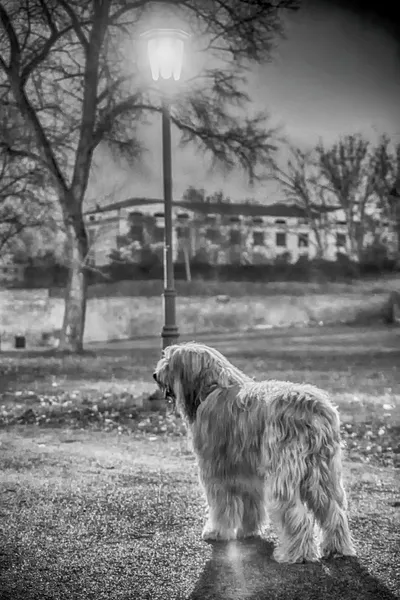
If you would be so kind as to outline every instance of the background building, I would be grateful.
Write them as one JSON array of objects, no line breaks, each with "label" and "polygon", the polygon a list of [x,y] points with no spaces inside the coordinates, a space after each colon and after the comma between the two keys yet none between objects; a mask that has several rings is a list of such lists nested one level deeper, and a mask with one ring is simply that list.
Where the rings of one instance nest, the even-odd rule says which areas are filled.
[{"label": "background building", "polygon": [[[318,222],[318,231],[323,247],[323,258],[334,261],[339,253],[349,253],[346,224],[342,210],[334,207],[315,209],[313,225],[303,209],[297,206],[280,203],[268,205],[244,203],[182,201],[173,202],[174,262],[183,262],[185,251],[190,259],[195,257],[211,264],[226,264],[231,263],[256,264],[272,261],[283,255],[291,262],[296,262],[302,255],[312,259],[318,255],[321,244],[317,243],[314,223]],[[139,261],[141,248],[162,249],[164,234],[163,201],[158,199],[133,198],[89,211],[85,216],[90,244],[90,261],[92,265],[103,266],[110,262],[110,253],[116,250],[129,254],[129,259]]]}]

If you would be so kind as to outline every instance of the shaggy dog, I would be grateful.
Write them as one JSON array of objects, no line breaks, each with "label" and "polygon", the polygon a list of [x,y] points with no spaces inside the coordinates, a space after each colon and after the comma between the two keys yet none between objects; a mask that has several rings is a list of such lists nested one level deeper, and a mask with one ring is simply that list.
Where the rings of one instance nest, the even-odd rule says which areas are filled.
[{"label": "shaggy dog", "polygon": [[[257,383],[233,366],[221,353],[205,345],[193,342],[169,346],[163,353],[153,376],[166,398],[172,399],[186,423],[198,461],[200,480],[205,492],[209,509],[208,519],[202,534],[204,540],[225,540],[242,539],[260,534],[268,514],[277,531],[280,543],[274,553],[275,561],[292,563],[317,560],[321,557],[355,555],[346,515],[347,504],[342,478],[339,414],[324,391],[310,385],[271,380]],[[319,526],[322,539],[320,544],[314,532],[315,521]]]}]

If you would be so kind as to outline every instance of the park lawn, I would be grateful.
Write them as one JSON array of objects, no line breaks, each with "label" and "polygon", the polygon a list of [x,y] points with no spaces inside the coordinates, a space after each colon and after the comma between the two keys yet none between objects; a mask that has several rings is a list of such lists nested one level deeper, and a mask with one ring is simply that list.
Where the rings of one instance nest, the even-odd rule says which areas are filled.
[{"label": "park lawn", "polygon": [[350,505],[350,525],[354,535],[358,553],[358,559],[339,559],[304,565],[278,565],[271,558],[274,540],[273,532],[267,530],[263,540],[210,545],[202,542],[200,536],[204,512],[204,502],[198,485],[194,459],[182,438],[167,438],[61,429],[45,429],[35,426],[21,426],[0,432],[0,508],[1,514],[0,569],[0,596],[2,600],[173,599],[199,600],[272,599],[289,600],[394,599],[400,583],[400,549],[399,484],[395,470],[357,463],[347,463],[345,473]]},{"label": "park lawn", "polygon": [[158,339],[131,345],[111,346],[80,356],[1,355],[0,472],[0,600],[115,598],[232,599],[353,599],[393,598],[400,587],[399,469],[400,445],[400,355],[399,330],[380,328],[318,328],[310,330],[275,331],[257,335],[212,337],[202,340],[222,350],[236,365],[257,378],[274,378],[307,381],[328,389],[341,411],[346,452],[346,480],[350,503],[350,520],[360,558],[330,561],[317,565],[284,567],[271,561],[273,535],[268,531],[264,541],[211,546],[200,541],[204,503],[198,484],[194,460],[186,444],[180,422],[164,411],[149,414],[135,408],[137,398],[152,391],[151,372],[160,352]]},{"label": "park lawn", "polygon": [[[273,378],[312,383],[328,390],[341,412],[344,436],[350,451],[385,466],[400,464],[400,450],[396,452],[400,430],[400,332],[399,328],[317,327],[316,328],[275,330],[244,335],[204,336],[199,339],[218,348],[238,367],[258,379]],[[164,410],[146,414],[141,409],[154,389],[151,375],[155,364],[159,357],[159,340],[155,338],[134,343],[126,342],[92,347],[92,351],[80,356],[58,356],[54,354],[17,353],[0,354],[0,427],[20,423],[35,423],[49,427],[54,426],[89,427],[109,430],[118,429],[123,433],[138,430],[161,434],[182,434],[182,424]]]}]

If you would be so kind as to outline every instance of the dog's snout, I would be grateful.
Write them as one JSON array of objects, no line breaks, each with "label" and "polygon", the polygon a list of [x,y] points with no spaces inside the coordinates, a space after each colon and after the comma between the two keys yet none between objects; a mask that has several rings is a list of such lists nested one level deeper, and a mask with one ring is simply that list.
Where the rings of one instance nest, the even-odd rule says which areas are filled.
[{"label": "dog's snout", "polygon": [[153,372],[153,378],[155,381],[156,383],[157,381],[157,373],[155,372]]}]

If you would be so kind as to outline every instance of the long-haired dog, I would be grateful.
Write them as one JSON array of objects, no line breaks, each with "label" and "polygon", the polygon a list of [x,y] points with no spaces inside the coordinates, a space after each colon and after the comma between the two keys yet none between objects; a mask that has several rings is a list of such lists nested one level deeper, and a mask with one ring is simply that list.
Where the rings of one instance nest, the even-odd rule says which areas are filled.
[{"label": "long-haired dog", "polygon": [[[166,396],[174,401],[190,432],[199,467],[200,481],[204,489],[209,509],[207,522],[202,535],[205,540],[224,540],[241,539],[258,535],[269,516],[278,533],[280,543],[274,553],[275,561],[292,563],[317,560],[321,557],[355,555],[346,515],[347,502],[342,482],[342,474],[339,414],[324,391],[310,385],[271,380],[257,383],[231,364],[221,353],[205,345],[192,342],[169,346],[158,363],[153,377]],[[313,529],[316,521],[322,534],[321,546]]]}]

